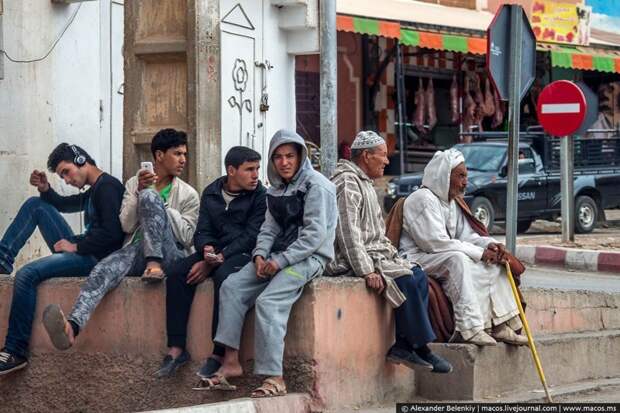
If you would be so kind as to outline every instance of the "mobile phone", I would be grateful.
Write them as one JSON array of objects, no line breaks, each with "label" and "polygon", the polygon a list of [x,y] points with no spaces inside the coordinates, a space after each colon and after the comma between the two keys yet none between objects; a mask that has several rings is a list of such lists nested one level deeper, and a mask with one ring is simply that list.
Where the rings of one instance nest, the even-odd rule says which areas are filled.
[{"label": "mobile phone", "polygon": [[140,163],[140,170],[146,170],[150,172],[150,173],[154,173],[154,170],[152,162],[148,161],[144,161]]}]

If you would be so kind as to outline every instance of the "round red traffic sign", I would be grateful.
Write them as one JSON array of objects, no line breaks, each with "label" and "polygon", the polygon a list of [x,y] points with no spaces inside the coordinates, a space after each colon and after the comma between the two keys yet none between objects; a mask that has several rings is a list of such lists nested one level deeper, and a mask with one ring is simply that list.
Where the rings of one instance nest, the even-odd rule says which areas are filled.
[{"label": "round red traffic sign", "polygon": [[542,91],[538,99],[537,108],[538,119],[545,131],[552,135],[561,137],[569,135],[579,130],[584,120],[586,112],[586,102],[584,94],[580,88],[574,83],[566,80],[559,80],[547,85]]}]

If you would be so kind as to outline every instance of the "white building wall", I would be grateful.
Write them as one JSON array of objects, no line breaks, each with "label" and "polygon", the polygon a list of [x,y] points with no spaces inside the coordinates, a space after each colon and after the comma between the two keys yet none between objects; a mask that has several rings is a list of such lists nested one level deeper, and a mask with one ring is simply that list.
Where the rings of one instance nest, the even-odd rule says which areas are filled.
[{"label": "white building wall", "polygon": [[[0,202],[0,233],[4,233],[23,201],[38,193],[27,183],[32,169],[45,170],[48,153],[60,142],[70,142],[85,148],[103,169],[120,177],[120,167],[111,168],[113,159],[122,159],[121,146],[111,144],[120,137],[111,137],[112,133],[123,121],[117,117],[111,124],[111,68],[117,71],[119,58],[122,78],[122,56],[118,55],[111,60],[109,49],[120,51],[120,47],[111,48],[110,33],[121,33],[115,40],[122,39],[122,12],[113,19],[105,11],[111,11],[115,2],[108,0],[69,4],[55,4],[48,0],[4,0],[3,31],[3,48],[15,60],[30,60],[43,57],[77,10],[75,18],[50,54],[41,61],[29,63],[15,63],[0,55],[4,62],[4,75],[0,82],[0,178],[0,191],[2,195]],[[47,248],[38,233],[27,245],[17,259],[18,265],[37,256],[48,254]],[[52,183],[59,192],[68,193],[73,191],[54,177]],[[73,216],[68,219],[76,232],[80,230],[79,218]],[[108,38],[101,39],[102,32],[107,34]]]},{"label": "white building wall", "polygon": [[[267,158],[269,140],[276,131],[283,128],[296,131],[295,85],[295,54],[318,53],[318,0],[297,1],[275,0],[220,0],[221,52],[222,160],[228,150],[235,145],[251,146]],[[251,100],[251,109],[244,105],[241,115],[235,104],[239,99],[239,85],[233,78],[234,63],[240,60],[244,61],[248,72],[248,80],[243,90],[242,100]],[[260,110],[263,93],[268,96],[269,109],[265,112]],[[266,169],[263,163],[262,178],[265,181]],[[222,161],[222,174],[226,172]]]}]

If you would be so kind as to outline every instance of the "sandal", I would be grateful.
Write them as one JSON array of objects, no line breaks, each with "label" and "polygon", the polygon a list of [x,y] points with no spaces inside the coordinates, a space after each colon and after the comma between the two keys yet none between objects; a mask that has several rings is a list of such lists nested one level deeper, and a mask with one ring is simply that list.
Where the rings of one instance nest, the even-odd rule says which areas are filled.
[{"label": "sandal", "polygon": [[233,391],[237,389],[237,386],[230,384],[225,376],[219,375],[215,375],[209,378],[201,378],[197,385],[191,389],[199,391],[208,390],[212,390]]},{"label": "sandal", "polygon": [[260,398],[271,397],[282,396],[287,394],[286,386],[273,379],[269,378],[264,380],[263,384],[252,392],[251,397],[254,398]]},{"label": "sandal", "polygon": [[163,270],[164,269],[159,269],[147,268],[144,272],[141,277],[141,280],[146,283],[157,283],[162,281],[165,279],[166,275]]},{"label": "sandal", "polygon": [[45,309],[43,313],[42,320],[44,326],[54,347],[60,350],[67,350],[72,346],[65,329],[67,321],[59,305],[53,304],[49,304]]}]

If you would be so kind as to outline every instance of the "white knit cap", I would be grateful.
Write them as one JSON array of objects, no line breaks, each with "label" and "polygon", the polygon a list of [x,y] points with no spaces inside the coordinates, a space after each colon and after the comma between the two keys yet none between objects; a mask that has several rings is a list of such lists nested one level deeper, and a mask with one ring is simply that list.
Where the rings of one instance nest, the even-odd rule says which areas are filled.
[{"label": "white knit cap", "polygon": [[364,149],[373,148],[386,143],[383,138],[373,131],[360,131],[356,136],[351,146],[351,149]]}]

